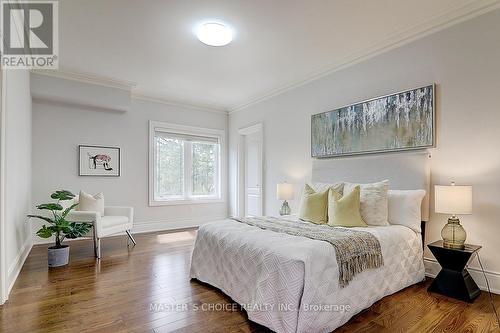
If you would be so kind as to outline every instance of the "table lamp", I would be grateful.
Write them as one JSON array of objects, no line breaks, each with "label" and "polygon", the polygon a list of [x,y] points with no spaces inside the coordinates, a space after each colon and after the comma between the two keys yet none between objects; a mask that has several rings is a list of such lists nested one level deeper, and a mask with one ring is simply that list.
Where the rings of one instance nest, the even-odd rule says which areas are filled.
[{"label": "table lamp", "polygon": [[281,208],[279,212],[281,216],[286,215],[290,215],[291,211],[291,210],[288,204],[287,200],[292,200],[293,198],[293,185],[286,182],[283,183],[281,183],[277,184],[277,199],[280,200],[284,200],[284,201]]},{"label": "table lamp", "polygon": [[464,229],[460,224],[460,221],[457,215],[464,215],[472,213],[472,186],[461,186],[451,183],[451,185],[435,185],[435,213],[451,214],[451,216],[448,220],[448,222],[441,231],[441,235],[443,239],[443,246],[448,248],[459,249],[465,248],[466,233]]}]

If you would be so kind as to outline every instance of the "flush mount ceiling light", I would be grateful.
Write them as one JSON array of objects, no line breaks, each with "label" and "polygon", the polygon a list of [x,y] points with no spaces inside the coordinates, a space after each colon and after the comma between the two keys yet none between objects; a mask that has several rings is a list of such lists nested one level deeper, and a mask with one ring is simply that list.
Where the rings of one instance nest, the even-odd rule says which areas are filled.
[{"label": "flush mount ceiling light", "polygon": [[197,29],[196,34],[197,38],[203,43],[210,46],[223,46],[227,45],[232,41],[233,37],[233,30],[227,25],[221,22],[205,22],[200,25]]}]

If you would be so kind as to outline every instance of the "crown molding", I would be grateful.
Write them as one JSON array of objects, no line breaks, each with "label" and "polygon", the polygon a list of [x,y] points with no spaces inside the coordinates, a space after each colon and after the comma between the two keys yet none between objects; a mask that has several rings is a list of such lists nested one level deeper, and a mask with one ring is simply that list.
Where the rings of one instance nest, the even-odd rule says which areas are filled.
[{"label": "crown molding", "polygon": [[232,114],[240,111],[271,98],[302,86],[328,75],[359,63],[402,46],[411,42],[452,26],[494,10],[500,8],[500,0],[477,0],[473,2],[450,10],[443,14],[437,15],[430,19],[424,22],[394,34],[382,41],[360,51],[352,54],[318,71],[313,72],[301,79],[274,89],[260,95],[257,95],[246,102],[239,105],[235,105],[229,108],[228,113]]},{"label": "crown molding", "polygon": [[226,115],[228,114],[228,110],[221,106],[217,105],[202,103],[194,103],[181,100],[178,100],[167,97],[150,95],[136,92],[132,92],[132,98],[138,100],[162,104],[170,106],[188,108],[196,110],[217,113]]},{"label": "crown molding", "polygon": [[137,84],[137,83],[130,81],[109,77],[102,76],[94,74],[77,72],[66,71],[62,70],[44,70],[36,69],[31,71],[32,73],[58,78],[70,80],[113,88],[127,90],[131,91]]},{"label": "crown molding", "polygon": [[130,111],[130,108],[127,106],[116,105],[115,107],[109,107],[100,105],[96,103],[85,101],[81,101],[61,96],[51,95],[40,95],[32,92],[31,96],[34,103],[40,103],[52,105],[67,106],[67,107],[84,109],[86,110],[90,108],[96,110],[107,112],[118,112],[122,113]]},{"label": "crown molding", "polygon": [[131,98],[146,101],[173,106],[188,108],[202,111],[213,112],[227,115],[228,111],[221,106],[209,104],[194,103],[185,101],[177,100],[161,96],[153,96],[133,91],[137,85],[135,82],[108,77],[87,73],[74,72],[62,70],[44,70],[36,69],[31,71],[32,73],[51,77],[75,81],[90,84],[98,85],[106,87],[120,89],[130,91],[131,95]]}]

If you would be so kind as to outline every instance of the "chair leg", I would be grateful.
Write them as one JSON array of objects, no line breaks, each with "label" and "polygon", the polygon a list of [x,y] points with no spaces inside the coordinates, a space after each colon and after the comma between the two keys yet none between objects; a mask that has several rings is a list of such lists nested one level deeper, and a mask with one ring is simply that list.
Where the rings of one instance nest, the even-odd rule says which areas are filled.
[{"label": "chair leg", "polygon": [[99,259],[101,258],[101,239],[98,238],[97,241],[96,254],[97,252],[96,258]]},{"label": "chair leg", "polygon": [[98,256],[97,255],[97,235],[96,233],[95,226],[92,226],[93,234],[93,241],[94,251],[94,255],[97,259]]},{"label": "chair leg", "polygon": [[128,236],[128,237],[132,242],[134,245],[135,246],[137,244],[135,240],[132,235],[131,236],[130,230],[126,230],[126,232]]}]

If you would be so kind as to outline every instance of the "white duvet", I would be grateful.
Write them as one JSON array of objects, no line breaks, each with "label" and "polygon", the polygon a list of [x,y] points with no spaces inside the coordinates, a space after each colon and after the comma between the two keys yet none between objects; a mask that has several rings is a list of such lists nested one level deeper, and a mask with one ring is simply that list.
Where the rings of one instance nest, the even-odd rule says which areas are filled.
[{"label": "white duvet", "polygon": [[385,266],[375,269],[369,269],[355,276],[348,286],[340,288],[338,282],[338,269],[333,246],[326,242],[264,230],[231,220],[224,220],[202,225],[198,232],[191,264],[191,277],[207,283],[221,290],[248,310],[248,318],[277,332],[329,332],[344,324],[353,316],[383,297],[423,280],[425,274],[423,265],[421,235],[406,227],[396,225],[358,228],[373,234],[380,242]]}]

